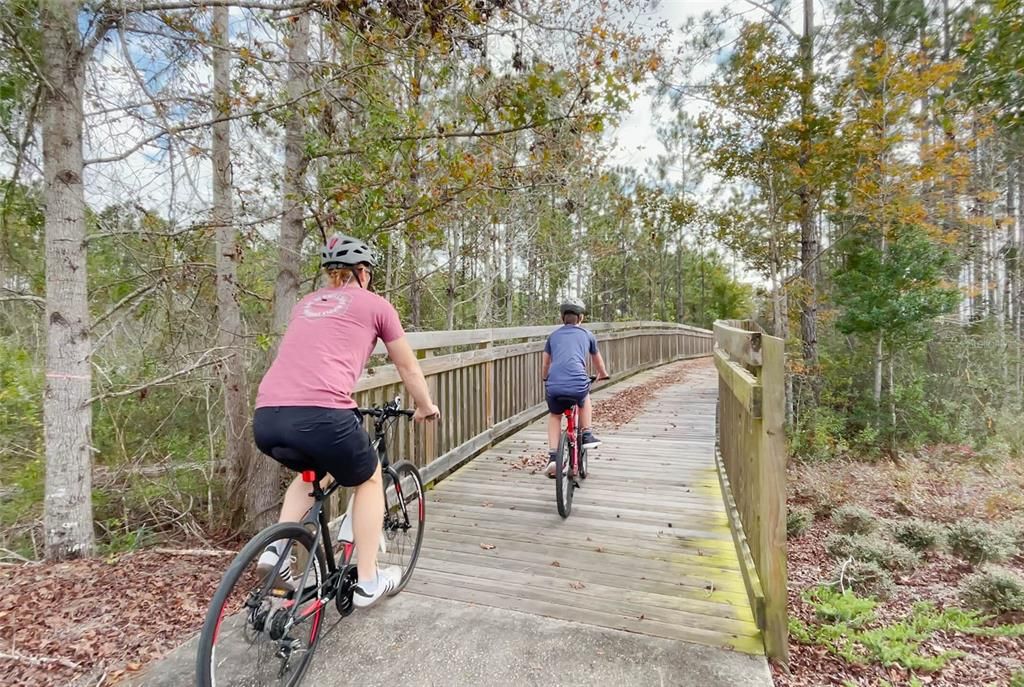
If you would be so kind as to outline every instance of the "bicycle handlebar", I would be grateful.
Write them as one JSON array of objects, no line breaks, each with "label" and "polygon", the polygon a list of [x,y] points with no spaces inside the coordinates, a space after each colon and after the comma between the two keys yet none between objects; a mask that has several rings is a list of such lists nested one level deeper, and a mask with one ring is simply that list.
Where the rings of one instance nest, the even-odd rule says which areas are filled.
[{"label": "bicycle handlebar", "polygon": [[386,405],[385,407],[363,408],[357,408],[357,412],[365,416],[370,416],[376,418],[403,417],[412,418],[416,411],[393,407]]}]

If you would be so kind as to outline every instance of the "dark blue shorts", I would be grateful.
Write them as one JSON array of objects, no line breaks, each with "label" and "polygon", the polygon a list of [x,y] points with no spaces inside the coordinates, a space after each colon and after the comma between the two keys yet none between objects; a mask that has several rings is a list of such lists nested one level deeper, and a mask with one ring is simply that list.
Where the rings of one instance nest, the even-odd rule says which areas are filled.
[{"label": "dark blue shorts", "polygon": [[377,455],[357,413],[351,409],[293,406],[260,407],[254,413],[253,428],[255,442],[260,451],[293,471],[313,470],[329,474],[343,486],[350,487],[361,485],[372,477],[378,463]]},{"label": "dark blue shorts", "polygon": [[546,402],[550,413],[555,414],[562,414],[574,405],[582,405],[590,392],[574,393],[554,392],[546,390]]}]

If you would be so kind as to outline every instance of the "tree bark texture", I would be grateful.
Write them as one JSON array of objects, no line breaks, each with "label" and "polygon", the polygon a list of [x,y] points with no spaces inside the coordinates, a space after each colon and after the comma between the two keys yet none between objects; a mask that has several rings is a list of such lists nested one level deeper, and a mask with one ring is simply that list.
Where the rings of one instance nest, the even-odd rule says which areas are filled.
[{"label": "tree bark texture", "polygon": [[42,35],[42,71],[46,86],[42,125],[45,188],[45,247],[46,281],[45,327],[47,332],[46,377],[43,404],[46,468],[44,506],[44,548],[47,559],[60,560],[92,555],[94,544],[91,492],[91,364],[90,320],[87,293],[87,263],[85,206],[83,184],[83,117],[84,56],[77,22],[82,3],[63,0],[48,0],[40,4]]},{"label": "tree bark texture", "polygon": [[[213,184],[213,207],[212,218],[215,229],[215,246],[216,252],[218,345],[225,349],[226,358],[219,368],[223,388],[225,456],[228,468],[230,493],[238,495],[246,494],[246,498],[227,504],[229,520],[236,528],[241,527],[245,520],[247,505],[252,504],[254,495],[248,484],[252,451],[248,434],[249,412],[243,348],[244,343],[237,280],[237,271],[241,256],[233,214],[230,121],[214,122],[212,138]],[[230,57],[228,27],[229,10],[225,5],[213,8],[213,91],[214,109],[223,121],[231,113]]]}]

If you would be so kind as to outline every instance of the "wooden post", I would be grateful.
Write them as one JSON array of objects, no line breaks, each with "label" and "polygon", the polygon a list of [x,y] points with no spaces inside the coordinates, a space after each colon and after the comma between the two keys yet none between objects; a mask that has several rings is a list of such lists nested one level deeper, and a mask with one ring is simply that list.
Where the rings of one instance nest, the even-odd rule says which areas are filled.
[{"label": "wooden post", "polygon": [[759,545],[761,549],[761,582],[766,596],[766,629],[765,634],[766,654],[788,664],[786,500],[786,474],[784,342],[776,337],[763,337],[760,342],[763,361],[761,371],[762,393],[762,411],[760,453],[758,462],[760,470],[760,512],[762,520]]},{"label": "wooden post", "polygon": [[[483,396],[483,400],[485,416],[485,424],[486,428],[494,427],[495,421],[495,363],[492,359],[484,363],[483,378],[484,383]],[[480,345],[480,349],[493,349],[493,341],[488,341]]]}]

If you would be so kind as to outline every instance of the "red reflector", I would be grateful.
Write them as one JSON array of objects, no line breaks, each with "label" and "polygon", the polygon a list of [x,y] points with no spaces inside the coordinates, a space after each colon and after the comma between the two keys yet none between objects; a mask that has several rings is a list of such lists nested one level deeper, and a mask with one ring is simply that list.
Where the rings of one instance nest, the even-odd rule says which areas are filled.
[{"label": "red reflector", "polygon": [[313,483],[317,481],[316,472],[311,470],[306,470],[302,472],[302,477],[303,481],[309,483]]}]

